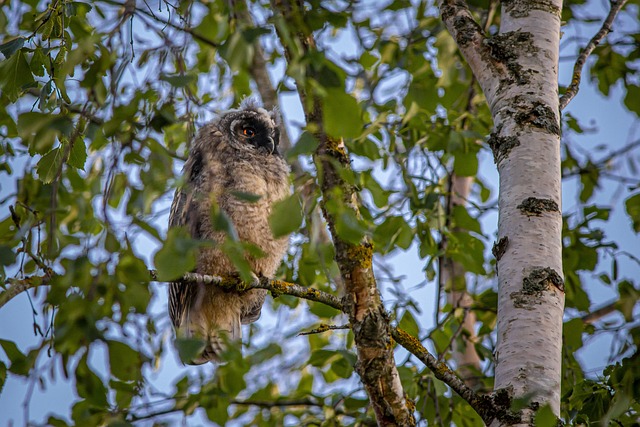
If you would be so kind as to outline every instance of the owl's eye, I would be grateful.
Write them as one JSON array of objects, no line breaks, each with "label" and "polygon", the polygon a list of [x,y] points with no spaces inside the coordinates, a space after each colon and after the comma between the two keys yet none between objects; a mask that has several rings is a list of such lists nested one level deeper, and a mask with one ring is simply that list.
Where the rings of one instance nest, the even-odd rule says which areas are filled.
[{"label": "owl's eye", "polygon": [[242,134],[250,138],[254,136],[255,136],[256,132],[254,128],[250,127],[243,127],[242,130]]}]

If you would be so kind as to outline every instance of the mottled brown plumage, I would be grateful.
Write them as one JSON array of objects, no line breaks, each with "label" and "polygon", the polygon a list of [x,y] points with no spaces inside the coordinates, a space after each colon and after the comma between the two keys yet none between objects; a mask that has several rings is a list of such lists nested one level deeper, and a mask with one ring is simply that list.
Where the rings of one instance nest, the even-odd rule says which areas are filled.
[{"label": "mottled brown plumage", "polygon": [[[176,191],[171,209],[169,227],[185,226],[194,238],[221,243],[226,239],[224,232],[214,231],[211,221],[212,200],[229,217],[240,240],[254,244],[264,252],[264,257],[247,259],[253,272],[259,276],[271,277],[276,271],[288,246],[288,238],[274,239],[268,221],[272,205],[290,194],[288,177],[289,167],[278,152],[279,120],[277,112],[265,110],[252,101],[247,101],[237,110],[230,110],[198,131],[183,169],[184,185]],[[256,289],[241,293],[223,290],[219,287],[177,282],[169,285],[169,313],[178,335],[202,338],[208,343],[202,355],[191,362],[197,364],[218,360],[223,347],[221,332],[233,340],[241,339],[241,324],[252,323],[259,318],[266,294],[266,290]],[[196,268],[196,273],[214,275],[228,275],[237,272],[233,264],[216,245],[201,249]],[[246,193],[260,196],[259,201],[252,203],[237,194]]]}]

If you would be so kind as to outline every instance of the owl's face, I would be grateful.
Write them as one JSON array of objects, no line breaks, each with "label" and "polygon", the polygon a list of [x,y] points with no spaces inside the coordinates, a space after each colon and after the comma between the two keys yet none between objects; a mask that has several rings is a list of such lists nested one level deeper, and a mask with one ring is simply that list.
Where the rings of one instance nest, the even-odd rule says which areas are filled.
[{"label": "owl's face", "polygon": [[260,107],[254,101],[245,101],[239,110],[231,110],[220,117],[220,126],[224,129],[229,137],[229,143],[239,150],[253,150],[265,155],[278,155],[278,147],[280,134],[279,127],[279,116],[277,110],[269,111]]}]

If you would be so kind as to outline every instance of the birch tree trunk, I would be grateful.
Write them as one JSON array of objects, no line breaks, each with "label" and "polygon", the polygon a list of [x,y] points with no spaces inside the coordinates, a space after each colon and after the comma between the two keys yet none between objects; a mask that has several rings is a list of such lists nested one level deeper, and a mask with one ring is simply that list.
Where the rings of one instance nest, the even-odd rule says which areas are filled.
[{"label": "birch tree trunk", "polygon": [[[482,385],[478,380],[478,372],[480,368],[480,358],[475,348],[477,337],[475,331],[477,316],[471,309],[473,301],[467,290],[467,285],[464,268],[461,264],[449,258],[441,258],[440,272],[442,284],[447,290],[447,301],[454,309],[464,309],[464,314],[461,327],[463,332],[462,343],[455,340],[453,344],[453,358],[456,363],[461,379],[472,389],[476,390]],[[447,211],[451,214],[455,206],[465,206],[471,191],[473,177],[458,176],[454,172],[451,177],[449,189],[450,194]]]},{"label": "birch tree trunk", "polygon": [[[561,1],[503,1],[500,32],[492,37],[486,37],[463,1],[442,0],[440,4],[442,18],[472,69],[486,96],[494,121],[494,131],[489,140],[500,176],[499,219],[498,241],[493,249],[498,262],[499,296],[495,390],[506,390],[512,398],[530,398],[529,406],[519,421],[511,421],[510,425],[527,425],[537,407],[549,404],[555,414],[559,414],[560,398],[562,323],[564,300],[561,247],[560,125],[557,80]],[[507,425],[495,420],[494,425]]]}]

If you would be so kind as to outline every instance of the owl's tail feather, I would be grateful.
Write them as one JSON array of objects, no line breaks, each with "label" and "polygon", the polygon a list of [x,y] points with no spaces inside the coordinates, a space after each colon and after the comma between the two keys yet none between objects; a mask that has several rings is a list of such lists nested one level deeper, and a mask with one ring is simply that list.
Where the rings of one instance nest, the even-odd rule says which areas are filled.
[{"label": "owl's tail feather", "polygon": [[240,341],[242,334],[241,324],[239,316],[233,316],[226,325],[220,325],[216,328],[208,331],[208,335],[207,342],[204,349],[201,354],[187,363],[194,365],[200,365],[208,362],[217,363],[224,363],[222,356],[228,349],[228,343]]}]

